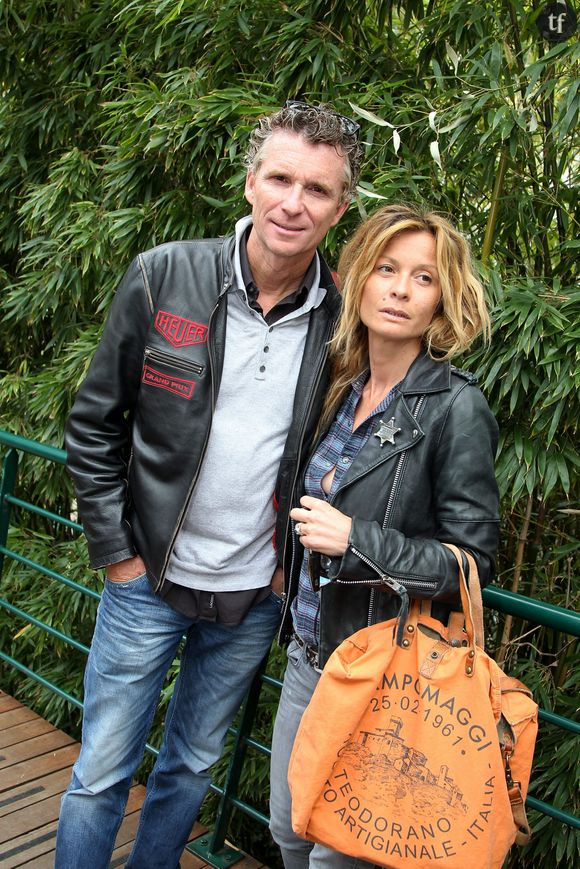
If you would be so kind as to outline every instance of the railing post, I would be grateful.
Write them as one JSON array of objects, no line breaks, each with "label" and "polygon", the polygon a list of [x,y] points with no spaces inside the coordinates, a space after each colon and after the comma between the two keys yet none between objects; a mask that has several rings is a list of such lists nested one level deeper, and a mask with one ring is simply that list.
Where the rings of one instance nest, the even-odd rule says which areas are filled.
[{"label": "railing post", "polygon": [[255,718],[262,686],[262,676],[267,664],[269,652],[262,661],[246,696],[242,711],[224,788],[217,811],[214,830],[198,838],[188,845],[188,849],[204,859],[213,866],[223,869],[244,858],[244,853],[224,844],[230,819],[234,806],[232,801],[236,797],[247,748],[246,739],[250,736]]},{"label": "railing post", "polygon": [[2,577],[4,558],[3,548],[6,546],[7,541],[11,509],[11,505],[7,500],[6,495],[13,495],[17,478],[18,464],[18,454],[16,450],[11,448],[7,453],[4,459],[2,472],[2,476],[0,480],[0,581]]}]

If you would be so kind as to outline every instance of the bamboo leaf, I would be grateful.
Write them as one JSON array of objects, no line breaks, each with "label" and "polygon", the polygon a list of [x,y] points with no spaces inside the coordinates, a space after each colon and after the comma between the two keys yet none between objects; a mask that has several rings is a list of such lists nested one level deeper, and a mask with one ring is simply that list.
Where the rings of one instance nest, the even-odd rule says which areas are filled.
[{"label": "bamboo leaf", "polygon": [[461,115],[448,124],[444,125],[439,128],[439,134],[449,132],[464,124],[465,124],[471,120],[471,115]]},{"label": "bamboo leaf", "polygon": [[444,86],[445,80],[440,66],[436,59],[432,59],[431,64],[436,81],[439,86],[442,87]]},{"label": "bamboo leaf", "polygon": [[460,60],[459,56],[452,46],[446,41],[445,43],[446,53],[448,58],[453,66],[455,75],[457,72]]},{"label": "bamboo leaf", "polygon": [[358,184],[357,191],[359,194],[368,198],[379,200],[387,200],[390,198],[381,194],[380,194],[373,190],[371,190],[364,186]]},{"label": "bamboo leaf", "polygon": [[437,164],[440,169],[443,169],[440,156],[438,141],[432,141],[429,146],[431,155],[433,159]]},{"label": "bamboo leaf", "polygon": [[562,485],[564,491],[567,495],[570,490],[570,479],[567,464],[565,458],[561,455],[558,454],[556,457],[556,463],[558,468],[558,472]]},{"label": "bamboo leaf", "polygon": [[544,479],[543,496],[545,500],[548,497],[556,484],[559,474],[559,470],[555,458],[550,457],[547,462],[546,472]]},{"label": "bamboo leaf", "polygon": [[348,103],[355,114],[376,125],[393,128],[393,125],[387,121],[373,113],[351,102]]}]

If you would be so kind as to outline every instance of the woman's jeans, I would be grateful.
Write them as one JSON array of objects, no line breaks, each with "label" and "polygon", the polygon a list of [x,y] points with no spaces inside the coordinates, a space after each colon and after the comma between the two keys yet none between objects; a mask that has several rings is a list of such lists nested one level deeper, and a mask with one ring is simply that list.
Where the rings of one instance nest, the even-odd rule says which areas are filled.
[{"label": "woman's jeans", "polygon": [[107,869],[136,767],[140,763],[165,677],[185,633],[178,680],[166,715],[164,741],[149,780],[137,835],[127,866],[133,869],[175,869],[210,783],[209,767],[220,757],[228,728],[277,629],[280,619],[280,598],[272,594],[250,610],[241,624],[233,628],[206,621],[192,622],[154,595],[145,575],[124,583],[105,582],[85,677],[85,701],[81,753],[73,769],[72,781],[63,797],[57,837],[56,869]]},{"label": "woman's jeans", "polygon": [[[354,869],[358,867],[372,867],[369,863],[337,852],[318,844],[314,844],[301,839],[293,832],[291,822],[291,796],[287,781],[289,760],[300,721],[320,677],[319,673],[307,662],[304,651],[293,639],[288,648],[288,664],[284,678],[282,692],[274,729],[271,762],[270,830],[281,851],[285,869]],[[329,732],[332,728],[332,722],[328,722]]]}]

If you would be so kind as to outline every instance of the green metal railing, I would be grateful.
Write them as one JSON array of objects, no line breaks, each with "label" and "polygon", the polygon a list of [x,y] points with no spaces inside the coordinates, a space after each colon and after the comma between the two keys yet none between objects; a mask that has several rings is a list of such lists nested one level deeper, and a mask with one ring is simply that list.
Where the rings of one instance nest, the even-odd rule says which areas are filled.
[{"label": "green metal railing", "polygon": [[[238,787],[247,749],[252,748],[266,755],[270,755],[270,747],[252,738],[251,733],[263,684],[281,688],[280,681],[265,674],[265,660],[244,702],[237,729],[230,729],[235,738],[224,788],[212,784],[212,790],[221,796],[213,832],[199,838],[189,848],[208,862],[221,869],[242,858],[242,853],[227,846],[225,842],[232,811],[238,809],[260,824],[268,825],[268,817],[238,797]],[[9,548],[7,544],[12,509],[16,508],[42,517],[79,533],[83,530],[79,523],[21,499],[15,495],[20,453],[34,455],[50,462],[65,464],[66,452],[0,430],[0,444],[8,448],[4,458],[0,483],[0,582],[5,558],[9,558],[81,593],[98,600],[98,593]],[[484,603],[488,607],[580,638],[580,614],[492,586],[484,590]],[[0,607],[86,654],[89,650],[85,645],[10,603],[0,595]],[[0,650],[0,659],[81,709],[82,702],[11,656]],[[580,818],[529,795],[527,806],[580,830]],[[575,733],[580,733],[580,723],[541,708],[539,715],[541,720]],[[147,751],[157,755],[157,749],[147,744]]]}]

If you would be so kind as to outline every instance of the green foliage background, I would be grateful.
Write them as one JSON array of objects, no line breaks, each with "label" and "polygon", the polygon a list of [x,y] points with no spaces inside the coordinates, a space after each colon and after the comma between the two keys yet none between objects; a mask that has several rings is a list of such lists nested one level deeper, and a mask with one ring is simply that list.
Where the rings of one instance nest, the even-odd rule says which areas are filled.
[{"label": "green foliage background", "polygon": [[[326,256],[335,263],[340,246],[361,217],[386,199],[423,202],[450,215],[471,238],[493,306],[494,334],[491,349],[478,348],[463,362],[477,372],[502,429],[497,471],[505,506],[498,582],[540,599],[572,608],[577,604],[578,499],[576,431],[578,415],[578,176],[579,44],[577,39],[551,46],[540,39],[535,23],[539,8],[521,0],[360,2],[341,0],[221,0],[0,0],[0,277],[1,291],[0,352],[0,428],[60,447],[64,421],[99,336],[114,288],[136,252],[168,239],[224,234],[247,209],[241,195],[243,150],[255,118],[293,96],[327,102],[360,121],[366,160],[357,201],[326,241]],[[489,646],[534,689],[543,706],[572,716],[578,703],[577,645],[562,635],[489,614]],[[89,643],[94,604],[12,563],[3,578],[3,596]],[[0,615],[1,646],[80,696],[81,656],[6,613]],[[572,736],[542,725],[535,767],[534,795],[578,813],[578,754]],[[87,575],[83,544],[39,519],[14,532],[12,544],[45,564],[98,588],[101,580]],[[538,815],[532,845],[510,857],[510,866],[575,865],[580,857],[578,832]],[[31,458],[24,465],[19,494],[69,514],[72,494],[64,470]],[[7,671],[2,684],[66,728],[78,730],[78,715],[66,702]],[[265,810],[267,766],[257,755],[244,772],[244,794]],[[237,817],[233,831],[251,851],[268,847],[253,838],[256,830]],[[274,700],[267,700],[258,727],[268,736]],[[277,651],[272,667],[280,672],[283,660]]]}]

